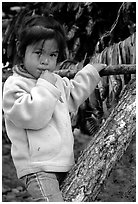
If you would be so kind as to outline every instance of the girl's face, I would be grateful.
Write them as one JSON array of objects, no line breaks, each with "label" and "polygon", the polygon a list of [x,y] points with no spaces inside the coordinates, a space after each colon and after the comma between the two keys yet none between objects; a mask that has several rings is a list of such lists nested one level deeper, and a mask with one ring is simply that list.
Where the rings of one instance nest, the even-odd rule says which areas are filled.
[{"label": "girl's face", "polygon": [[56,67],[58,55],[59,52],[58,45],[55,39],[49,39],[45,40],[42,40],[34,44],[28,45],[25,52],[24,63],[24,65],[28,72],[36,78],[39,78],[41,74],[42,71],[47,70],[51,72],[52,72],[57,69],[56,68]]}]

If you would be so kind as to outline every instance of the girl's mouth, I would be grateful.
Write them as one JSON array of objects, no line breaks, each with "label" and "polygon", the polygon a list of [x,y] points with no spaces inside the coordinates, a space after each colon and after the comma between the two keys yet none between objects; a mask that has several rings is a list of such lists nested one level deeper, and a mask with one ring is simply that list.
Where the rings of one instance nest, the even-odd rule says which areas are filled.
[{"label": "girl's mouth", "polygon": [[47,70],[47,69],[40,68],[36,69],[40,72],[43,72]]}]

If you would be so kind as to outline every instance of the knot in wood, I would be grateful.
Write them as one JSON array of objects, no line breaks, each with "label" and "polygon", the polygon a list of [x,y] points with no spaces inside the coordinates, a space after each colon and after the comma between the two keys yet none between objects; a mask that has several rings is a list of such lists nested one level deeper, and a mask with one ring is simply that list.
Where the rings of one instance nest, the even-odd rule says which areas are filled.
[{"label": "knot in wood", "polygon": [[109,146],[115,142],[116,141],[114,133],[110,135],[109,135],[106,140],[106,145]]},{"label": "knot in wood", "polygon": [[84,196],[85,196],[84,192],[85,188],[83,185],[79,190],[79,194],[73,199],[72,198],[72,202],[79,202],[83,201]]}]

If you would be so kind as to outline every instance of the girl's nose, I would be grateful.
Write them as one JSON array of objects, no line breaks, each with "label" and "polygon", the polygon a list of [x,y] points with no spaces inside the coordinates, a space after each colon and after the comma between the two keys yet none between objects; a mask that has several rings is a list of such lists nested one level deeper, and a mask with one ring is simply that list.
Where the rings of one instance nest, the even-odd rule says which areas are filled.
[{"label": "girl's nose", "polygon": [[43,57],[41,61],[41,64],[46,65],[50,62],[49,61],[48,57]]}]

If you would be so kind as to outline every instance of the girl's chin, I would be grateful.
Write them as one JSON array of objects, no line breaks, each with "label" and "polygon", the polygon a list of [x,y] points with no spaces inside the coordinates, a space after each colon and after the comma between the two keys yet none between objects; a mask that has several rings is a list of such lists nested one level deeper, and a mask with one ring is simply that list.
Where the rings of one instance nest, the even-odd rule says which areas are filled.
[{"label": "girl's chin", "polygon": [[37,74],[39,73],[31,75],[36,79],[38,79],[40,77],[41,73]]}]

